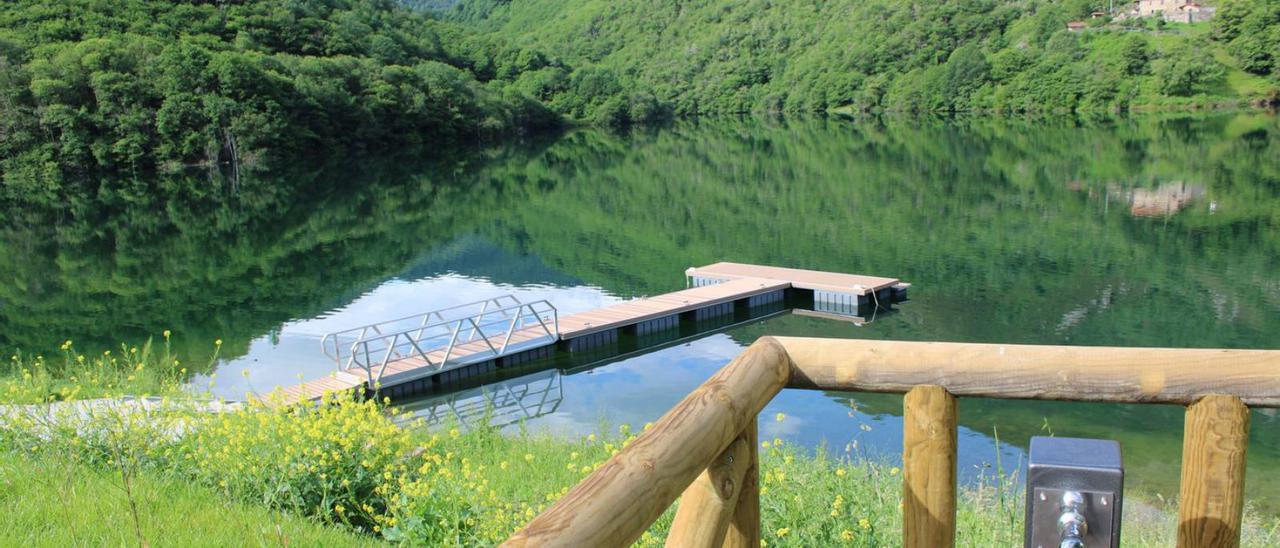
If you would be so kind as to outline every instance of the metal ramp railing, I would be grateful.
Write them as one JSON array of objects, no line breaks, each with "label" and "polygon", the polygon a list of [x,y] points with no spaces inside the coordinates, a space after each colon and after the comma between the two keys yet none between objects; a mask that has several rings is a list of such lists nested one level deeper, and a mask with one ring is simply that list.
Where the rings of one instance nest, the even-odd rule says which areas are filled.
[{"label": "metal ramp railing", "polygon": [[526,349],[553,343],[559,340],[558,310],[546,300],[523,303],[511,294],[327,334],[321,340],[323,353],[335,361],[339,370],[362,370],[371,387],[380,381],[390,363],[403,359],[418,358],[425,362],[424,367],[437,371],[450,367],[492,359]]}]

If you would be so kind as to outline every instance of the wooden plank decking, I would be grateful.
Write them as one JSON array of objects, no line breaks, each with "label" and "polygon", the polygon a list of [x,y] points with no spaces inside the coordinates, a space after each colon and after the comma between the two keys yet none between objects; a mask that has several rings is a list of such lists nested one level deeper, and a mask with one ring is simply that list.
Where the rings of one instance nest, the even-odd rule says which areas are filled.
[{"label": "wooden plank decking", "polygon": [[784,281],[794,288],[849,293],[864,295],[869,291],[878,291],[885,288],[895,287],[904,288],[910,286],[897,279],[860,275],[727,262],[720,262],[708,266],[691,268],[686,271],[686,276],[719,279],[740,279],[749,278]]},{"label": "wooden plank decking", "polygon": [[265,403],[272,405],[277,404],[291,404],[303,401],[319,400],[326,392],[342,392],[358,388],[365,383],[365,376],[361,370],[358,376],[355,372],[339,371],[328,376],[287,387],[277,387],[276,391],[258,398]]},{"label": "wooden plank decking", "polygon": [[598,309],[561,318],[559,324],[562,341],[602,331],[636,324],[641,322],[724,303],[789,287],[788,283],[780,281],[749,278],[742,278],[725,283],[687,289],[657,296],[625,302]]},{"label": "wooden plank decking", "polygon": [[[763,295],[792,288],[849,295],[865,296],[889,288],[904,290],[909,286],[898,279],[726,262],[688,269],[685,275],[709,284],[669,293],[620,303],[558,318],[558,338],[548,338],[547,333],[539,326],[513,330],[508,351],[503,356],[545,348],[563,342],[590,342],[589,335],[612,337],[607,332]],[[383,388],[416,380],[472,363],[499,358],[492,349],[502,343],[491,338],[487,342],[482,339],[455,345],[447,356],[443,348],[426,352],[430,362],[417,355],[388,361],[380,379]],[[281,389],[287,403],[319,399],[325,392],[364,389],[370,375],[359,367],[336,372],[326,377]],[[828,313],[810,312],[813,316],[830,317]],[[373,372],[376,379],[381,368],[375,365]],[[852,318],[855,323],[863,318]]]}]

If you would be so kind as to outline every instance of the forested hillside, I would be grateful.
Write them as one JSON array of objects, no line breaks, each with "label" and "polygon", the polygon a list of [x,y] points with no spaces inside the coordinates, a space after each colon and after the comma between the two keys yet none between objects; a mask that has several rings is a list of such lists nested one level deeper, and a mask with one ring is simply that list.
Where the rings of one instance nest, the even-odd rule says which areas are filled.
[{"label": "forested hillside", "polygon": [[1090,19],[1088,29],[1069,33],[1064,25],[1102,7],[1100,0],[957,0],[931,3],[888,0],[607,1],[601,0],[15,0],[0,4],[0,202],[65,203],[71,184],[78,195],[101,194],[93,173],[137,173],[195,165],[246,166],[277,156],[293,159],[321,153],[467,144],[560,124],[564,119],[617,126],[681,114],[863,110],[962,111],[1116,110],[1275,102],[1280,62],[1280,0],[1222,0],[1213,23],[1194,25]]},{"label": "forested hillside", "polygon": [[[718,0],[613,1],[609,0],[462,0],[445,14],[526,47],[534,47],[580,66],[592,64],[630,89],[652,92],[660,102],[683,114],[764,111],[824,111],[833,109],[1058,111],[1193,107],[1275,101],[1280,58],[1280,0],[1222,0],[1213,22],[1192,25],[1150,20],[1112,21],[1110,17],[1090,18],[1091,12],[1107,10],[1108,2],[1097,0],[957,0],[929,2],[898,0],[749,0],[737,3]],[[540,91],[526,89],[536,95],[554,92],[564,79],[547,70]],[[1071,21],[1087,21],[1086,28],[1070,33],[1065,24]]]},{"label": "forested hillside", "polygon": [[509,47],[499,38],[484,36],[387,0],[185,0],[19,0],[0,3],[0,168],[4,181],[0,197],[40,202],[64,199],[68,175],[107,171],[135,173],[161,167],[221,162],[245,166],[270,155],[295,156],[335,150],[420,145],[436,146],[557,124],[561,117],[511,87],[521,72],[560,68],[536,51]]}]

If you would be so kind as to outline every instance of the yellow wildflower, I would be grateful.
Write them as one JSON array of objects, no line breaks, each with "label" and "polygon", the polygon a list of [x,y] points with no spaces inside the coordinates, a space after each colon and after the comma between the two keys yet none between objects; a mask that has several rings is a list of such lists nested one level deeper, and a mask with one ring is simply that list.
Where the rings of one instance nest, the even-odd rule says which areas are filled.
[{"label": "yellow wildflower", "polygon": [[789,534],[790,528],[784,527],[776,530],[775,534],[778,538],[782,538]]}]

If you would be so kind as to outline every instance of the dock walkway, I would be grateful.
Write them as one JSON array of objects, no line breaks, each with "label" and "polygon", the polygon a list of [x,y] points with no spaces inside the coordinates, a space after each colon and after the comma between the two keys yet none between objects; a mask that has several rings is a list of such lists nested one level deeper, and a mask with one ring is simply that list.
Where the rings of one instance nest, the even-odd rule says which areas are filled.
[{"label": "dock walkway", "polygon": [[[385,389],[469,367],[483,371],[549,357],[558,349],[574,352],[616,342],[621,332],[640,335],[678,327],[682,318],[695,321],[733,313],[736,307],[750,307],[783,301],[787,291],[811,292],[818,313],[843,313],[845,309],[902,300],[909,285],[892,278],[723,262],[686,270],[688,289],[624,302],[562,317],[549,302],[521,303],[510,297],[474,303],[473,316],[450,317],[438,311],[325,336],[326,352],[338,362],[339,369],[327,377],[280,389],[286,402],[318,399],[326,392],[363,388]],[[417,322],[405,329],[403,321]],[[466,305],[448,310],[468,310]],[[400,321],[395,330],[387,326]]]}]

